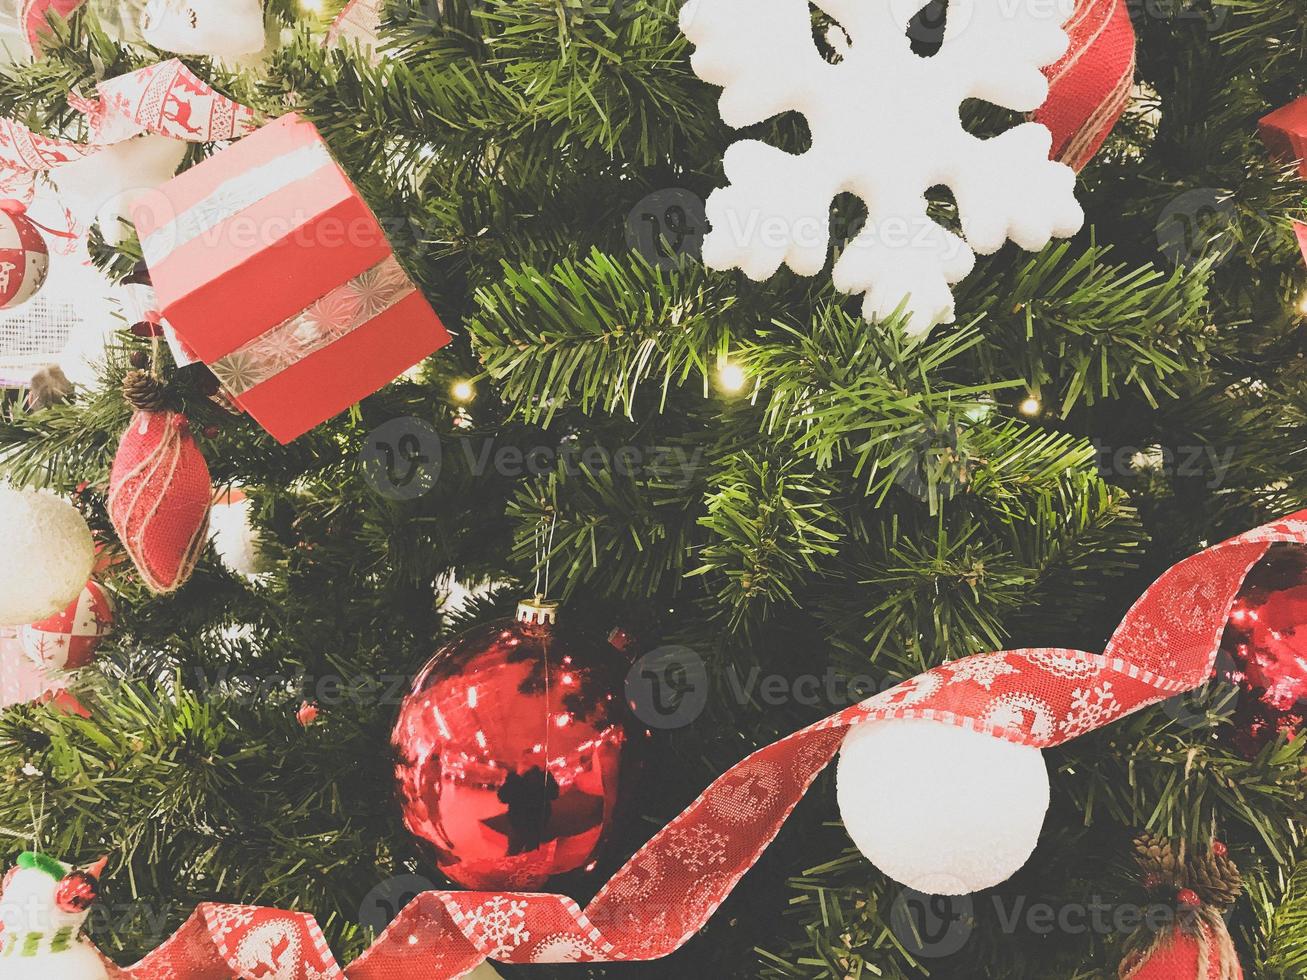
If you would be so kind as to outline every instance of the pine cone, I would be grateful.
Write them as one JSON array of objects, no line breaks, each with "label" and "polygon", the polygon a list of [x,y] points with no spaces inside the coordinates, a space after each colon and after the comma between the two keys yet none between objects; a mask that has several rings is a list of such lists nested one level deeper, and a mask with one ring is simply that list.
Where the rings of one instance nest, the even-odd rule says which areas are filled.
[{"label": "pine cone", "polygon": [[1209,853],[1204,855],[1192,854],[1187,866],[1187,885],[1197,893],[1204,903],[1220,909],[1227,909],[1235,904],[1243,891],[1242,879],[1238,868],[1228,856]]},{"label": "pine cone", "polygon": [[126,375],[123,385],[123,393],[128,403],[136,410],[148,412],[157,412],[163,410],[167,403],[167,389],[164,383],[145,371],[133,370]]},{"label": "pine cone", "polygon": [[1147,833],[1143,833],[1136,837],[1134,843],[1136,861],[1145,877],[1154,876],[1161,886],[1171,889],[1181,887],[1185,876],[1185,868],[1176,842]]},{"label": "pine cone", "polygon": [[1237,867],[1228,855],[1213,851],[1201,852],[1193,848],[1183,848],[1179,842],[1144,833],[1135,838],[1135,857],[1146,880],[1150,880],[1153,890],[1175,893],[1182,889],[1192,889],[1205,905],[1225,910],[1235,904],[1242,892],[1242,880]]}]

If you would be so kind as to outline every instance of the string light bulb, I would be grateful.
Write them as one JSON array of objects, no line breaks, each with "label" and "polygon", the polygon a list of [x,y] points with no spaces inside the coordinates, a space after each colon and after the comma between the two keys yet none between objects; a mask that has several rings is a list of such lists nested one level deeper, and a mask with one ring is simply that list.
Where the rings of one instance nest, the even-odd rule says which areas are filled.
[{"label": "string light bulb", "polygon": [[1307,291],[1300,298],[1297,305],[1297,310],[1300,315],[1307,316]]},{"label": "string light bulb", "polygon": [[1019,411],[1024,415],[1030,417],[1036,416],[1040,413],[1042,406],[1038,398],[1031,394],[1019,404]]},{"label": "string light bulb", "polygon": [[299,0],[301,9],[306,13],[314,15],[321,15],[324,10],[324,4],[323,0]]},{"label": "string light bulb", "polygon": [[748,379],[743,367],[724,359],[719,362],[717,370],[717,378],[719,386],[725,393],[735,395],[743,391],[747,385]]},{"label": "string light bulb", "polygon": [[455,401],[466,404],[474,400],[475,396],[475,389],[472,383],[466,380],[459,380],[451,386],[451,394]]}]

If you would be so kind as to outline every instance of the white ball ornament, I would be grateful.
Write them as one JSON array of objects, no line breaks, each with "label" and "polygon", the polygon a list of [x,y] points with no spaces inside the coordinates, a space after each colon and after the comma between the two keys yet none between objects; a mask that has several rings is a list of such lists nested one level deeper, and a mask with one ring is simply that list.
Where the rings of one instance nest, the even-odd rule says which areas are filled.
[{"label": "white ball ornament", "polygon": [[844,741],[837,770],[838,803],[846,829],[861,852],[882,872],[902,884],[926,894],[958,895],[986,889],[1007,880],[1027,862],[1037,843],[1050,801],[1050,784],[1041,751],[946,723],[912,719],[869,722],[854,728]]},{"label": "white ball ornament", "polygon": [[86,521],[70,503],[50,493],[0,487],[0,626],[22,626],[61,612],[80,595],[91,574],[95,559],[93,539]]},{"label": "white ball ornament", "polygon": [[266,571],[266,564],[260,551],[261,537],[251,520],[252,502],[238,490],[218,499],[210,513],[211,538],[218,556],[230,570],[249,580],[255,580]]}]

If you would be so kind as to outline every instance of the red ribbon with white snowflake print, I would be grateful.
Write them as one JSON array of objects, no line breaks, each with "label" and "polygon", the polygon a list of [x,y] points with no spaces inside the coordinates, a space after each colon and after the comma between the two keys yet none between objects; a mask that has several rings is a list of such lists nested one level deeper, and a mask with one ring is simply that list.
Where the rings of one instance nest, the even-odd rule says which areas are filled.
[{"label": "red ribbon with white snowflake print", "polygon": [[758,859],[818,774],[832,761],[851,727],[885,719],[929,719],[1039,748],[1059,745],[1147,706],[1201,686],[1210,678],[1228,613],[1249,571],[1275,543],[1307,544],[1307,510],[1212,547],[1172,567],[1133,606],[1101,655],[1069,649],[1033,649],[981,654],[947,663],[754,753],[729,771],[628,861],[584,910],[565,895],[446,891],[421,894],[405,908],[369,951],[344,970],[334,959],[315,920],[307,914],[246,907],[203,905],[175,936],[134,968],[112,971],[126,980],[228,980],[232,975],[290,980],[407,980],[419,976],[445,980],[462,976],[487,958],[516,963],[652,960],[672,953],[696,934]]}]

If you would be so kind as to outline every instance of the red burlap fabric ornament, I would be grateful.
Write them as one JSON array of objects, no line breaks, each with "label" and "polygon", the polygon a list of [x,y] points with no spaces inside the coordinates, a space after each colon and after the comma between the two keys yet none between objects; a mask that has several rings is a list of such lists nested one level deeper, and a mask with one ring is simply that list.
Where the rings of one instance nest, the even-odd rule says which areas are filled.
[{"label": "red burlap fabric ornament", "polygon": [[1065,57],[1044,71],[1050,81],[1049,98],[1032,116],[1035,121],[1045,124],[1053,134],[1053,157],[1078,170],[1083,169],[1093,158],[1128,105],[1135,71],[1135,34],[1125,0],[1077,0],[1075,12],[1065,26],[1071,42]]},{"label": "red burlap fabric ornament", "polygon": [[1224,921],[1216,911],[1205,908],[1181,915],[1181,922],[1159,935],[1151,947],[1131,954],[1122,963],[1119,972],[1119,980],[1242,980],[1243,972]]},{"label": "red burlap fabric ornament", "polygon": [[120,443],[110,478],[109,509],[114,527],[147,586],[156,593],[172,593],[188,580],[207,541],[212,490],[208,467],[189,430],[185,417],[172,411],[137,411]]}]

